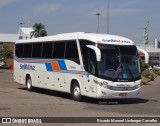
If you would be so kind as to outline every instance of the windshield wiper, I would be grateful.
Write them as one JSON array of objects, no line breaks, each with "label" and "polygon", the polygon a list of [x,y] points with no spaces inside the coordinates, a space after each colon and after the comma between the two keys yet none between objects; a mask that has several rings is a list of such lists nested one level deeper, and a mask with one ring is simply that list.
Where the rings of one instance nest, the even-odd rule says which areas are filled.
[{"label": "windshield wiper", "polygon": [[126,72],[130,72],[129,73],[132,77],[134,79],[133,73],[132,72],[129,68],[129,66],[125,63],[126,68]]},{"label": "windshield wiper", "polygon": [[116,78],[117,80],[119,76],[122,72],[122,63],[120,63],[113,77],[112,76],[112,80],[113,82]]}]

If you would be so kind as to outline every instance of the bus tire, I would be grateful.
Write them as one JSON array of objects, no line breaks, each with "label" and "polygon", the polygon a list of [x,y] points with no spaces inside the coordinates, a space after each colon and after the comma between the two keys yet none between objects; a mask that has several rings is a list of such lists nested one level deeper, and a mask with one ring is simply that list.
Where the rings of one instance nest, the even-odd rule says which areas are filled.
[{"label": "bus tire", "polygon": [[72,87],[71,94],[72,95],[72,99],[76,101],[81,101],[82,99],[80,87],[78,83],[76,82],[75,82]]},{"label": "bus tire", "polygon": [[26,87],[28,91],[32,91],[32,80],[30,76],[28,76],[26,80]]}]

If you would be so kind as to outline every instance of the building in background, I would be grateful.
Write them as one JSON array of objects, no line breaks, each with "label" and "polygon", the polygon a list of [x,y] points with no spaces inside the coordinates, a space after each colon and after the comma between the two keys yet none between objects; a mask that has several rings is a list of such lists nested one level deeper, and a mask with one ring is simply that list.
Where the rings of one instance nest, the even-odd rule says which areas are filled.
[{"label": "building in background", "polygon": [[[8,43],[8,45],[13,52],[14,52],[14,48],[15,42],[19,39],[30,39],[30,33],[34,30],[31,28],[20,27],[17,33],[15,34],[8,34],[0,33],[0,51],[2,48],[3,43]],[[8,66],[13,65],[13,59],[8,59],[7,64]],[[0,65],[3,65],[2,59],[0,57]]]},{"label": "building in background", "polygon": [[147,57],[145,53],[146,52],[147,52],[149,56],[149,61],[147,62],[151,65],[160,65],[160,43],[156,38],[155,41],[153,45],[148,45],[150,44],[146,45],[138,45],[137,43],[137,48],[141,50],[138,50],[141,52],[139,53],[141,58],[145,60],[146,62]]},{"label": "building in background", "polygon": [[31,35],[30,37],[30,33],[34,30],[33,29],[31,26],[30,28],[20,27],[20,29],[19,29],[17,34],[19,35],[18,39],[30,39]]}]

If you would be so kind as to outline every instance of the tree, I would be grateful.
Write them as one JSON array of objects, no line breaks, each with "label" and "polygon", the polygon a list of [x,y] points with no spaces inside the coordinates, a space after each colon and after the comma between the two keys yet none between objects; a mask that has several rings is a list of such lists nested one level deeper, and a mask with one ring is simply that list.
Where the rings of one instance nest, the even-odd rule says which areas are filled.
[{"label": "tree", "polygon": [[35,23],[33,26],[34,31],[33,31],[30,33],[31,39],[34,35],[35,38],[40,37],[48,36],[47,35],[47,31],[45,30],[45,26],[41,23]]},{"label": "tree", "polygon": [[13,58],[13,53],[11,49],[9,48],[8,44],[4,44],[3,43],[2,48],[0,51],[0,58],[1,56],[3,63],[4,61],[4,65],[6,65],[9,58]]}]

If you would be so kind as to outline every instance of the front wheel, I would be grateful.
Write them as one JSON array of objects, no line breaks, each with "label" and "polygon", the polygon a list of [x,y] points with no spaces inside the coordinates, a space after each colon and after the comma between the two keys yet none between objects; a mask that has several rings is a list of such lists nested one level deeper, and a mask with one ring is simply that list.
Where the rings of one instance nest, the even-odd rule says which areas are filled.
[{"label": "front wheel", "polygon": [[77,82],[73,84],[72,88],[71,93],[73,100],[77,101],[81,101],[82,99],[80,87],[78,83]]},{"label": "front wheel", "polygon": [[28,91],[32,91],[32,81],[30,76],[28,76],[26,82],[26,87]]}]

